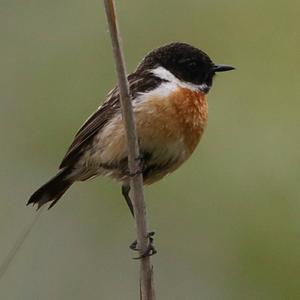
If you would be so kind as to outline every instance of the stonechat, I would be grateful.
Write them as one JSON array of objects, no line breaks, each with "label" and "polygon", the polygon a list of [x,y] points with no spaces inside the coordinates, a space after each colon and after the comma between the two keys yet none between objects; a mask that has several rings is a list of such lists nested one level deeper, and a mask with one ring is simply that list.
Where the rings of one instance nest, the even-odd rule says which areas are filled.
[{"label": "stonechat", "polygon": [[[128,80],[136,124],[141,155],[143,180],[145,185],[152,184],[175,170],[190,157],[199,142],[207,123],[208,114],[207,95],[212,86],[214,76],[218,72],[234,70],[231,66],[214,64],[206,53],[188,44],[176,42],[161,47],[150,52],[141,62],[133,73],[128,76]],[[104,103],[90,116],[77,133],[59,167],[58,173],[35,192],[28,201],[40,207],[50,201],[50,209],[74,182],[88,180],[99,175],[108,176],[122,183],[122,192],[132,213],[133,209],[129,196],[129,187],[130,175],[128,171],[127,148],[119,98],[119,90],[116,86],[108,95]]]}]

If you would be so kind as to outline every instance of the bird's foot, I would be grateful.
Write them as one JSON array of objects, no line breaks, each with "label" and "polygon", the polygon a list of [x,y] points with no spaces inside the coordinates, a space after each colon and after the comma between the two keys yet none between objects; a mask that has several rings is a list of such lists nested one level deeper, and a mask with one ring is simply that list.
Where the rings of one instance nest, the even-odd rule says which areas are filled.
[{"label": "bird's foot", "polygon": [[[148,246],[146,250],[137,257],[132,259],[142,259],[142,258],[154,255],[158,252],[157,251],[154,246],[153,243],[154,240],[153,237],[155,233],[156,232],[149,232],[147,235],[147,237],[149,240]],[[137,248],[137,240],[135,240],[129,247],[131,250],[136,251],[141,251],[141,249]]]}]

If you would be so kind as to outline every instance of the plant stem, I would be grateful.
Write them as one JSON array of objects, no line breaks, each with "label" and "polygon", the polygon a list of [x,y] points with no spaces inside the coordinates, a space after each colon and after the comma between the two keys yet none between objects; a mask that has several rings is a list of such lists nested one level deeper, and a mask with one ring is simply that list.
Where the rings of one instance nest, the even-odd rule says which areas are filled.
[{"label": "plant stem", "polygon": [[[127,78],[123,54],[120,43],[120,34],[119,34],[114,2],[113,0],[104,0],[104,4],[110,33],[113,51],[117,73],[123,121],[125,126],[128,149],[128,165],[130,174],[137,174],[131,178],[131,186],[136,225],[138,246],[141,254],[145,252],[148,247],[149,240],[148,237],[148,230],[144,197],[143,184],[143,179],[140,168],[141,165],[140,160],[139,148],[136,128]],[[155,296],[153,282],[153,268],[151,264],[150,256],[140,259],[140,299],[145,300],[154,300]]]}]

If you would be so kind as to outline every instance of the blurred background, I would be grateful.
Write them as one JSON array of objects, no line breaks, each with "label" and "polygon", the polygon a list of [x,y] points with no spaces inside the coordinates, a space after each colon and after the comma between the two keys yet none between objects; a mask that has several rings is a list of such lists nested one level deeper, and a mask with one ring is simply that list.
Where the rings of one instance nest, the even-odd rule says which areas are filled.
[{"label": "blurred background", "polygon": [[[172,41],[184,41],[203,49],[217,62],[236,66],[236,71],[218,75],[209,97],[209,124],[200,145],[191,159],[180,169],[160,182],[146,189],[150,228],[156,231],[155,243],[159,253],[153,258],[157,299],[246,300],[300,300],[300,161],[299,148],[300,144],[299,31],[300,2],[295,0],[259,1],[188,0],[184,1],[128,1],[116,1],[128,70],[133,71],[139,61],[149,50]],[[116,81],[110,43],[102,1],[52,0],[1,0],[0,5],[0,133],[1,137],[0,200],[0,263],[4,259],[22,231],[34,218],[36,210],[25,206],[30,194],[54,174],[77,129],[103,100]],[[121,196],[119,185],[104,178],[74,185],[52,210],[45,211],[4,276],[0,282],[0,300],[138,299],[138,263],[130,258],[135,255],[127,247],[135,237],[134,223]]]}]

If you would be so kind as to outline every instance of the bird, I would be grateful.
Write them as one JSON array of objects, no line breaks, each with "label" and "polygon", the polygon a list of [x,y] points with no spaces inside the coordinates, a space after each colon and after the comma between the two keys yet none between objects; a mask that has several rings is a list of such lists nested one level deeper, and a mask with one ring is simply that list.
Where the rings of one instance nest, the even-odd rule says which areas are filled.
[{"label": "bird", "polygon": [[[144,185],[149,185],[156,182],[179,167],[191,156],[199,142],[207,124],[208,112],[207,95],[211,88],[216,73],[234,70],[232,66],[219,64],[215,64],[205,52],[189,44],[180,42],[173,42],[153,50],[146,55],[138,65],[135,71],[127,76],[132,106],[134,113],[141,156],[141,169]],[[59,167],[57,174],[48,181],[32,194],[27,204],[37,205],[38,209],[48,202],[52,208],[75,181],[84,181],[99,176],[107,176],[122,184],[122,193],[133,216],[134,212],[132,203],[129,196],[131,175],[128,170],[127,148],[125,131],[122,120],[119,90],[117,86],[108,93],[104,102],[86,121],[76,134]]]}]

